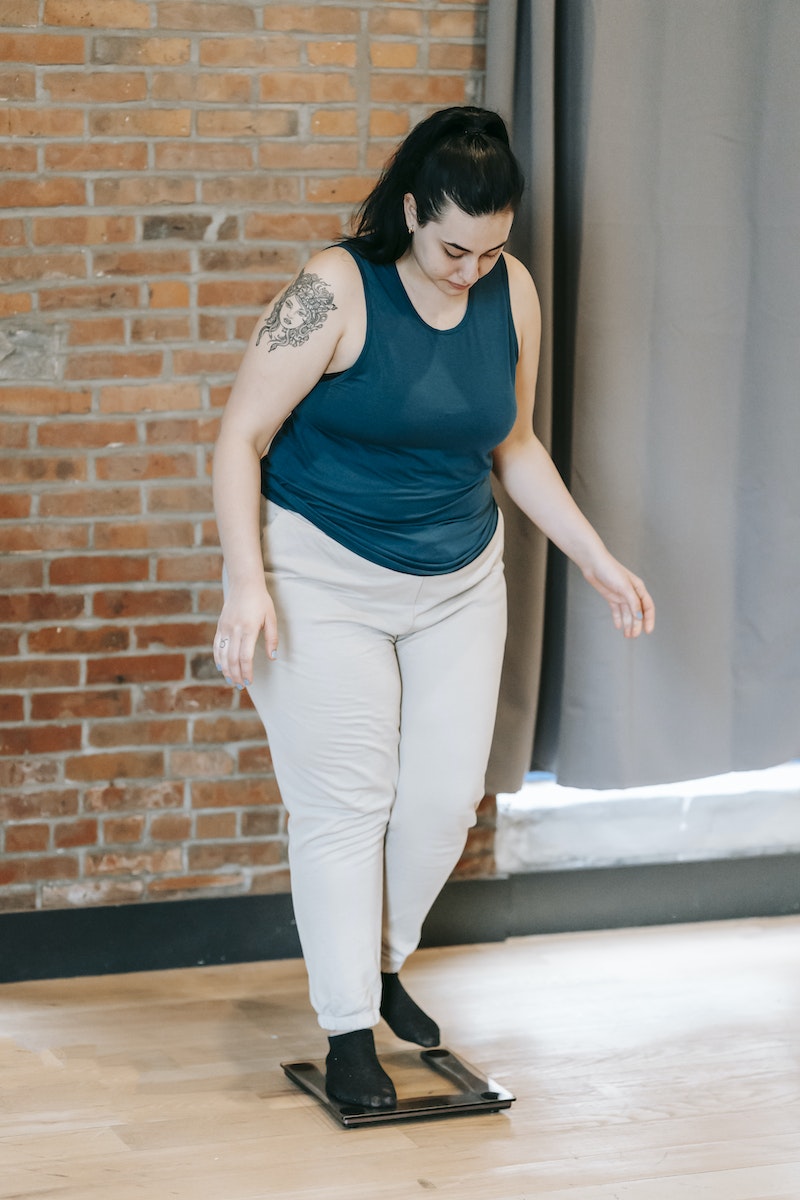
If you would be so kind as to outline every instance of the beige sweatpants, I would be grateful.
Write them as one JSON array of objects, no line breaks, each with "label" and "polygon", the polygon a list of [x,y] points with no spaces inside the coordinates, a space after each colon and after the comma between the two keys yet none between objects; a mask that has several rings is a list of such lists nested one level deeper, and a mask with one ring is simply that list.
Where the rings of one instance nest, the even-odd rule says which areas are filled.
[{"label": "beige sweatpants", "polygon": [[263,534],[267,584],[277,609],[280,642],[277,660],[267,661],[262,639],[249,692],[267,731],[278,782],[289,816],[289,852],[294,910],[309,977],[311,1000],[323,1029],[340,1034],[378,1023],[382,971],[397,971],[418,943],[423,920],[461,855],[483,788],[495,717],[506,626],[502,515],[492,541],[474,562],[454,573],[437,576],[408,575],[373,564],[335,542],[299,515],[269,503]]}]

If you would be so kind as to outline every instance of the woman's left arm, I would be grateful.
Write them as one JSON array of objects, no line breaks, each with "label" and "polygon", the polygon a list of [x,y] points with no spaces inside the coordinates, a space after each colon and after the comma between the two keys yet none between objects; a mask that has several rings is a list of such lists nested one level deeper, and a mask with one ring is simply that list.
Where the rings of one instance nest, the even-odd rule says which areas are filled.
[{"label": "woman's left arm", "polygon": [[516,382],[517,414],[513,430],[494,453],[494,471],[512,500],[581,570],[585,579],[608,601],[615,626],[627,637],[636,637],[642,632],[652,632],[655,621],[655,607],[644,583],[610,554],[600,537],[575,503],[545,448],[533,432],[533,409],[540,343],[541,321],[538,299],[532,280],[523,265],[506,254],[513,312],[519,346]]}]

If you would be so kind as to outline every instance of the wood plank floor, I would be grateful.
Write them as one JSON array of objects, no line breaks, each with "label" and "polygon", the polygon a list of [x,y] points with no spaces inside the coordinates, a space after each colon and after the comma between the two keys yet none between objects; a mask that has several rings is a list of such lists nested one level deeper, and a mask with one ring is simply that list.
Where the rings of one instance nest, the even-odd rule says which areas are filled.
[{"label": "wood plank floor", "polygon": [[[401,1200],[429,1195],[469,1200],[800,1200],[800,919],[783,918],[525,938],[502,944],[419,952],[404,973],[412,993],[442,1021],[446,1045],[517,1094],[507,1112],[344,1130],[284,1078],[279,1061],[323,1056],[326,1044],[308,1007],[302,963],[284,962],[5,985],[0,990],[0,1197],[45,1200]],[[381,1027],[378,1047],[390,1057],[407,1049]]]}]

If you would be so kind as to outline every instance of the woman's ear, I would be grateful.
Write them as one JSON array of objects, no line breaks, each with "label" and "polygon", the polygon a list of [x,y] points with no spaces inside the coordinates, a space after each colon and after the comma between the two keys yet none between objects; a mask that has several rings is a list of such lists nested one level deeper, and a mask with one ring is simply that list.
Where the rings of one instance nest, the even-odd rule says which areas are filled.
[{"label": "woman's ear", "polygon": [[404,215],[405,223],[409,233],[413,233],[414,229],[417,224],[417,210],[415,198],[412,193],[406,193],[403,199]]}]

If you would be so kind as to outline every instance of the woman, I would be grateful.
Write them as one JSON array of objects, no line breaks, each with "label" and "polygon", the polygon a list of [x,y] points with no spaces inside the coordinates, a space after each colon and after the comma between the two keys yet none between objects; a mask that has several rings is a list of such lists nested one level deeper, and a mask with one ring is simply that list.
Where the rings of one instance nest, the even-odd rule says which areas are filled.
[{"label": "woman", "polygon": [[525,267],[503,251],[524,184],[501,117],[485,110],[461,106],[436,113],[410,132],[358,214],[355,237],[317,253],[267,310],[253,334],[228,402],[214,456],[215,502],[225,564],[225,600],[214,642],[215,662],[231,684],[247,687],[268,732],[277,777],[289,815],[289,853],[296,918],[319,1022],[329,1035],[326,1087],[337,1099],[378,1108],[395,1106],[395,1088],[376,1057],[372,1028],[382,1016],[398,1036],[428,1047],[439,1043],[439,1027],[406,994],[397,973],[418,943],[423,919],[459,858],[480,799],[493,729],[505,633],[502,524],[489,484],[493,469],[513,500],[577,565],[609,603],[615,625],[629,638],[654,628],[654,607],[643,582],[614,559],[574,503],[531,426],[541,322],[535,288]]}]

